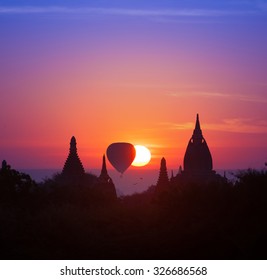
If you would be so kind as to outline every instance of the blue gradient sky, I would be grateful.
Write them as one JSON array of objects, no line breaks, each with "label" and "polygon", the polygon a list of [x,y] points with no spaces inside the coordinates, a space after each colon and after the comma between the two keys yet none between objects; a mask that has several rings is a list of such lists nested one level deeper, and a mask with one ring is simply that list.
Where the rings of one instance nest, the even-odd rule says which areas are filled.
[{"label": "blue gradient sky", "polygon": [[67,154],[70,136],[76,135],[80,157],[87,168],[99,168],[102,156],[109,144],[115,141],[127,141],[149,147],[153,157],[149,167],[158,167],[161,156],[165,156],[170,167],[178,167],[182,162],[187,143],[192,134],[196,113],[199,113],[203,132],[213,155],[215,168],[232,168],[263,167],[267,157],[267,11],[267,1],[11,1],[0,1],[0,159],[5,159],[16,168],[41,168],[62,167]]}]

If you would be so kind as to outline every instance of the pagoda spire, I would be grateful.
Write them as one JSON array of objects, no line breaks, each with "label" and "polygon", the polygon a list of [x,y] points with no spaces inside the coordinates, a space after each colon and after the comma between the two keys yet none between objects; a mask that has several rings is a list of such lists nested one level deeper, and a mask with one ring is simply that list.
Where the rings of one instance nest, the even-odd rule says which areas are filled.
[{"label": "pagoda spire", "polygon": [[107,174],[107,170],[106,165],[105,155],[103,155],[103,159],[102,166],[101,174],[107,175],[105,174]]},{"label": "pagoda spire", "polygon": [[101,172],[97,180],[96,184],[96,188],[105,198],[112,201],[117,198],[115,186],[111,178],[108,174],[107,170],[106,163],[105,155],[103,155],[102,162],[102,167]]},{"label": "pagoda spire", "polygon": [[77,150],[77,145],[76,140],[74,136],[72,136],[70,143],[69,154],[67,158],[63,168],[62,175],[67,179],[71,181],[75,180],[75,181],[80,179],[85,173],[85,171],[81,161],[78,155]]},{"label": "pagoda spire", "polygon": [[164,157],[161,160],[159,175],[159,177],[157,183],[157,189],[160,189],[168,187],[169,183],[169,180],[167,170],[166,161]]},{"label": "pagoda spire", "polygon": [[197,114],[196,119],[195,129],[194,129],[192,138],[194,142],[195,141],[202,140],[203,137],[201,128],[200,127],[199,114]]},{"label": "pagoda spire", "polygon": [[110,177],[108,174],[107,170],[106,165],[105,155],[103,155],[102,163],[102,167],[101,172],[99,178],[100,179],[104,181],[109,182],[111,178]]},{"label": "pagoda spire", "polygon": [[74,136],[72,136],[70,143],[70,153],[77,153],[77,147],[76,144],[77,146],[76,140]]},{"label": "pagoda spire", "polygon": [[199,119],[199,115],[197,112],[196,121],[195,129],[201,130],[200,129],[200,124]]}]

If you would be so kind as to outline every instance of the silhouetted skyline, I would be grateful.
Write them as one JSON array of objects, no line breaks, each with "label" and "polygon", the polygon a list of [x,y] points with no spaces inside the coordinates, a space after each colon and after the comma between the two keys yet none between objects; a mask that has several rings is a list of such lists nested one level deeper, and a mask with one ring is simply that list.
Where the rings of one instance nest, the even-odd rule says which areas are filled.
[{"label": "silhouetted skyline", "polygon": [[104,156],[102,170],[100,177],[85,173],[82,181],[65,182],[59,174],[47,179],[42,184],[36,184],[27,174],[21,173],[12,168],[7,162],[3,161],[0,170],[0,192],[1,244],[0,259],[38,259],[68,259],[72,260],[91,259],[136,259],[140,260],[153,259],[204,259],[244,259],[253,260],[266,259],[267,241],[266,204],[267,192],[266,188],[267,178],[267,171],[248,170],[236,174],[238,180],[234,182],[224,180],[191,182],[172,177],[170,183],[166,174],[166,160],[162,159],[158,183],[142,193],[118,198],[117,200],[114,186],[111,180],[107,180],[107,175]]},{"label": "silhouetted skyline", "polygon": [[[154,0],[105,0],[101,1],[65,0],[2,0],[0,6],[0,163],[0,259],[68,259],[72,260],[109,259],[167,260],[174,259],[266,259],[267,213],[267,94],[267,7],[264,1],[198,0]],[[118,151],[114,149],[115,159],[106,152],[117,143],[129,143],[132,153],[125,166],[117,166]],[[131,166],[135,144],[148,148],[152,156],[148,164],[142,167]],[[24,169],[55,169],[59,171],[37,183]],[[246,169],[233,173],[234,181],[216,173],[218,169]],[[148,185],[144,171],[155,170]],[[130,181],[127,173],[136,172],[135,181]],[[125,188],[120,191],[117,185],[118,179]],[[147,184],[145,188],[137,188],[141,182]],[[114,173],[110,162],[120,172]]]}]

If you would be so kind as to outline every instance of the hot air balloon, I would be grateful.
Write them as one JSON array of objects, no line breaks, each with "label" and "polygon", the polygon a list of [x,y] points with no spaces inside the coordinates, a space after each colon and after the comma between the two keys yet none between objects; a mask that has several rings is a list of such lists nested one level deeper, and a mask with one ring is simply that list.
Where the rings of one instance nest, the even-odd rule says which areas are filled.
[{"label": "hot air balloon", "polygon": [[126,171],[133,161],[135,157],[136,153],[136,151],[133,145],[129,143],[121,142],[116,142],[108,146],[106,154],[109,161],[116,170],[122,174]]}]

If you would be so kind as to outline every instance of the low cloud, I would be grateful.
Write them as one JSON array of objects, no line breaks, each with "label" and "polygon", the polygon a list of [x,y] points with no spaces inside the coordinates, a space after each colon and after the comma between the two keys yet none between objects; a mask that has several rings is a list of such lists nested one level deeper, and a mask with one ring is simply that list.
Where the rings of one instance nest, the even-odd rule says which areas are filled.
[{"label": "low cloud", "polygon": [[221,123],[213,124],[209,124],[203,125],[203,129],[204,128],[208,130],[214,130],[230,132],[247,133],[267,133],[267,121],[263,120],[258,120],[246,118],[232,118],[230,119],[224,119]]},{"label": "low cloud", "polygon": [[167,128],[167,129],[180,130],[190,130],[194,129],[195,123],[191,122],[181,123],[165,122],[158,123],[160,124],[158,125],[163,126]]},{"label": "low cloud", "polygon": [[[225,119],[220,122],[216,123],[205,123],[201,124],[201,129],[204,130],[222,131],[226,132],[245,133],[257,133],[255,134],[267,133],[267,120],[244,118],[228,118],[230,119]],[[165,126],[167,129],[182,130],[193,130],[195,126],[195,123],[191,122],[180,123],[164,122],[166,123],[160,123],[161,126]]]},{"label": "low cloud", "polygon": [[52,13],[72,14],[105,15],[125,16],[146,17],[208,17],[215,17],[237,15],[241,15],[252,14],[256,11],[240,10],[220,10],[198,9],[134,9],[112,8],[102,8],[80,7],[75,7],[49,6],[44,7],[38,6],[28,6],[8,7],[0,6],[0,14],[29,14]]},{"label": "low cloud", "polygon": [[267,97],[259,96],[255,95],[235,94],[229,94],[217,92],[179,92],[171,91],[166,94],[166,95],[172,97],[187,97],[192,96],[216,98],[220,98],[227,99],[243,101],[247,102],[266,103],[267,103]]}]

